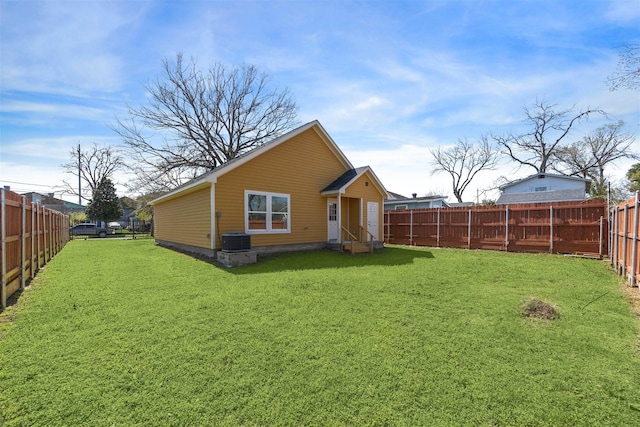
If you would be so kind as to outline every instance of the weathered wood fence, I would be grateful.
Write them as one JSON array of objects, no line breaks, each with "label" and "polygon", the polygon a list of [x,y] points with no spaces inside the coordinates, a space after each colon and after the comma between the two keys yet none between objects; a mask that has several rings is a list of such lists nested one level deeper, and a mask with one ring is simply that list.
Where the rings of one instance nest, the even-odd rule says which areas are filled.
[{"label": "weathered wood fence", "polygon": [[395,244],[476,249],[486,249],[517,252],[542,252],[570,254],[574,253],[607,254],[608,237],[607,204],[605,200],[589,200],[580,202],[565,202],[444,208],[391,211],[385,211],[385,242]]},{"label": "weathered wood fence", "polygon": [[59,212],[44,208],[36,204],[32,204],[26,197],[4,189],[0,189],[0,226],[1,254],[0,258],[1,290],[1,305],[2,309],[6,308],[8,298],[18,290],[24,288],[27,281],[34,277],[37,271],[62,249],[69,239],[69,217]]},{"label": "weathered wood fence", "polygon": [[628,279],[630,286],[638,286],[640,278],[640,238],[639,233],[640,223],[640,196],[637,191],[634,197],[610,209],[610,219],[611,227],[610,258],[612,265],[618,274]]}]

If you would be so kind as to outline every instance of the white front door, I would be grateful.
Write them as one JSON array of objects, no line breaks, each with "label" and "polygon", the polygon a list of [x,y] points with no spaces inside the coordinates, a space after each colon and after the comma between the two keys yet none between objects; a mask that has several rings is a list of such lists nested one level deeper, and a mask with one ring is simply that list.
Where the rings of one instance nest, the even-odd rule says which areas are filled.
[{"label": "white front door", "polygon": [[338,223],[338,210],[337,199],[328,199],[328,241],[337,241],[339,236]]},{"label": "white front door", "polygon": [[378,240],[379,236],[378,235],[379,213],[379,203],[375,202],[367,202],[367,231],[372,235],[373,235],[375,240]]}]

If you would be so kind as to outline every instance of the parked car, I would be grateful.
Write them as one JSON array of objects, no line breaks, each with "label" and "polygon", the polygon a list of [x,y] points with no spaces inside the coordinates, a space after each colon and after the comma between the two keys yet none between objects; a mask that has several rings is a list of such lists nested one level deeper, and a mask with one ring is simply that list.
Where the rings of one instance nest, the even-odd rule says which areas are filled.
[{"label": "parked car", "polygon": [[75,236],[76,235],[80,235],[97,236],[103,238],[110,234],[115,234],[115,229],[108,227],[103,227],[93,223],[82,223],[74,226],[70,228],[70,234]]}]

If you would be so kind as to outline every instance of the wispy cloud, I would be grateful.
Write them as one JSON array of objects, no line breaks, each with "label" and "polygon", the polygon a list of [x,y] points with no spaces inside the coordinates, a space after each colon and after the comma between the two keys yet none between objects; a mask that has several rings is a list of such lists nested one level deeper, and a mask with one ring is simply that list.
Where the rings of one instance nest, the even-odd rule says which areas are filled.
[{"label": "wispy cloud", "polygon": [[3,143],[1,152],[3,159],[13,156],[17,158],[22,159],[21,163],[28,164],[25,158],[38,158],[46,161],[50,161],[50,165],[55,162],[65,163],[71,159],[70,151],[79,144],[83,145],[95,143],[102,146],[115,146],[119,142],[116,137],[100,137],[93,135],[68,135],[70,136],[47,138],[29,138],[21,139],[15,143]]},{"label": "wispy cloud", "polygon": [[[640,6],[636,0],[610,0],[607,4],[607,8],[604,17],[608,20],[615,23],[629,23],[639,19],[640,17]],[[638,36],[636,33],[635,39],[637,42]]]},{"label": "wispy cloud", "polygon": [[122,49],[120,30],[139,17],[142,3],[90,2],[2,2],[2,42],[3,46],[2,61],[2,77],[4,89],[56,93],[79,93],[101,91],[116,91],[124,85],[126,69],[118,49]]}]

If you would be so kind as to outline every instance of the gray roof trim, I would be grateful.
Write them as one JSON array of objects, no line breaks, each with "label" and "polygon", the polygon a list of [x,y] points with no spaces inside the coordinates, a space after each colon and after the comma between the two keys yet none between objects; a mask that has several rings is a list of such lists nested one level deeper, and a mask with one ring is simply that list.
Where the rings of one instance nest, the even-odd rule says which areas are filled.
[{"label": "gray roof trim", "polygon": [[571,190],[562,190],[548,191],[534,192],[518,193],[502,194],[495,203],[497,204],[510,204],[527,203],[550,202],[573,201],[580,201],[586,199],[586,193],[580,189],[575,189]]}]

